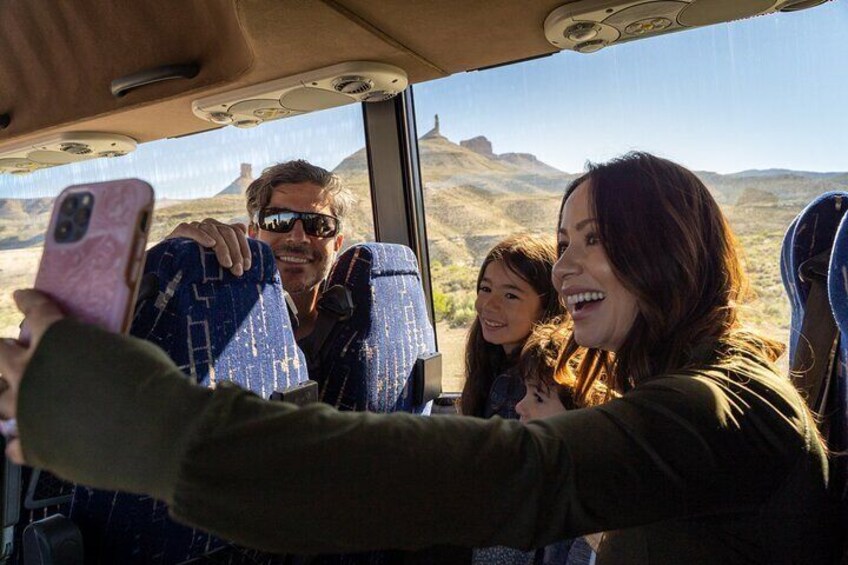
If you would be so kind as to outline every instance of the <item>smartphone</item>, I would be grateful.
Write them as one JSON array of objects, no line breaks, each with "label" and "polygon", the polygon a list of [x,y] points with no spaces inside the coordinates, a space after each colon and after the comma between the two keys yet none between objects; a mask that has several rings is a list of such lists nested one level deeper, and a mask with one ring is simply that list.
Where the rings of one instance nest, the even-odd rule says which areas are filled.
[{"label": "smartphone", "polygon": [[[154,192],[149,184],[135,178],[98,183],[69,186],[56,198],[45,238],[44,248],[34,287],[47,294],[59,304],[65,314],[114,332],[127,332],[130,323],[141,271],[143,266],[148,232],[153,212]],[[28,343],[28,335],[24,324],[20,340]]]}]

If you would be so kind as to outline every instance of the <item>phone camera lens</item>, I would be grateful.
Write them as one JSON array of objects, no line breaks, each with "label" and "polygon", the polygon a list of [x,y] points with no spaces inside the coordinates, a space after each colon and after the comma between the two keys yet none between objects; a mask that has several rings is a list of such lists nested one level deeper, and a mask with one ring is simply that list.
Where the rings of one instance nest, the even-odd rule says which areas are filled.
[{"label": "phone camera lens", "polygon": [[70,216],[74,214],[78,207],[78,200],[75,195],[71,195],[66,198],[62,204],[61,211],[63,215]]},{"label": "phone camera lens", "polygon": [[71,236],[73,232],[73,226],[72,222],[67,220],[62,220],[58,225],[56,229],[55,235],[57,242],[64,242],[68,240]]},{"label": "phone camera lens", "polygon": [[83,227],[87,226],[91,216],[91,209],[86,207],[77,210],[74,216],[74,221],[78,226]]}]

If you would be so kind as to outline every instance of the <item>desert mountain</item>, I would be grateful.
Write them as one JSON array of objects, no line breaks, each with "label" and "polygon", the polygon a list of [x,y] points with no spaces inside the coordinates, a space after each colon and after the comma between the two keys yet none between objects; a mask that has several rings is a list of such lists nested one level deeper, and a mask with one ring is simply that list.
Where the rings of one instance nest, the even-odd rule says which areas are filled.
[{"label": "desert mountain", "polygon": [[0,220],[22,221],[27,219],[29,215],[24,211],[23,200],[7,199],[0,202]]},{"label": "desert mountain", "polygon": [[49,212],[53,198],[36,198],[34,199],[0,199],[0,220],[26,220],[34,216],[38,216]]},{"label": "desert mountain", "polygon": [[233,182],[214,196],[231,195],[243,195],[249,185],[253,181],[252,168],[252,164],[243,163],[241,164],[240,175]]},{"label": "desert mountain", "polygon": [[[427,226],[432,258],[444,262],[473,263],[496,241],[507,234],[522,231],[551,233],[563,190],[577,175],[561,171],[528,153],[496,153],[490,140],[481,135],[457,143],[442,135],[437,116],[433,127],[419,139],[418,144],[427,211]],[[848,190],[848,172],[822,173],[781,169],[743,171],[726,175],[705,171],[696,173],[722,204],[727,205],[799,207],[826,190]],[[223,221],[246,221],[243,192],[252,180],[252,165],[242,164],[239,176],[214,197],[187,201],[158,201],[151,241],[166,234],[181,221],[212,216]],[[0,199],[0,249],[38,245],[48,220],[52,198],[33,199]],[[366,150],[362,148],[342,160],[334,171],[345,179],[359,200],[344,226],[349,241],[374,239]]]},{"label": "desert mountain", "polygon": [[[427,212],[427,226],[431,257],[443,263],[475,263],[499,239],[506,234],[529,231],[549,233],[554,222],[563,190],[575,176],[555,169],[529,154],[509,153],[500,155],[493,153],[491,141],[482,136],[456,143],[441,134],[437,118],[434,127],[418,139],[418,146]],[[363,148],[344,159],[333,171],[343,177],[359,198],[360,210],[352,215],[350,229],[367,237],[373,229],[370,223],[370,196],[366,152]]]},{"label": "desert mountain", "polygon": [[[509,153],[498,155],[493,152],[491,141],[481,136],[455,143],[441,134],[437,115],[434,127],[419,138],[418,148],[424,186],[425,190],[436,190],[461,186],[478,188],[493,194],[537,194],[554,192],[560,193],[575,175],[570,175],[542,162],[532,155],[523,153]],[[366,152],[364,148],[344,159],[333,171],[346,178],[350,175],[367,174]]]},{"label": "desert mountain", "polygon": [[28,247],[41,244],[43,240],[43,234],[48,224],[53,198],[34,198],[32,199],[0,199],[0,249]]},{"label": "desert mountain", "polygon": [[532,154],[526,153],[506,153],[498,155],[494,153],[492,143],[484,136],[475,136],[477,137],[461,141],[460,146],[468,149],[491,159],[510,164],[526,171],[542,174],[563,174],[557,169],[544,163]]},{"label": "desert mountain", "polygon": [[772,169],[756,170],[747,170],[731,174],[726,176],[737,178],[756,178],[782,176],[791,175],[806,178],[814,178],[818,179],[825,178],[834,178],[847,175],[846,173],[834,172],[823,172],[796,171],[785,169]]},{"label": "desert mountain", "polygon": [[741,195],[755,191],[765,191],[777,197],[781,205],[802,205],[823,193],[829,191],[845,191],[848,187],[848,173],[812,173],[779,169],[764,171],[749,171],[726,175],[716,173],[699,171],[697,175],[713,193],[718,201],[723,204],[735,204]]}]

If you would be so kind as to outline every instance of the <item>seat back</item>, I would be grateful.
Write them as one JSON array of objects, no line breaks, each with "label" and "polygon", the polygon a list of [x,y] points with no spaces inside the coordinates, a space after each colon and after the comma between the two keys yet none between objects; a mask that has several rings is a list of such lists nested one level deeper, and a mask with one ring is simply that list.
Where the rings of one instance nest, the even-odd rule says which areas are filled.
[{"label": "seat back", "polygon": [[[310,377],[319,383],[321,400],[341,410],[387,412],[402,411],[428,415],[433,402],[416,401],[415,384],[424,378],[423,361],[435,354],[435,333],[428,316],[417,261],[412,251],[406,246],[386,243],[364,243],[353,246],[339,256],[328,279],[327,288],[340,285],[349,291],[353,307],[350,317],[336,323],[317,354],[321,362],[310,372]],[[315,556],[311,562],[320,565],[385,565],[402,562],[408,558],[401,551],[373,551],[353,554]]]},{"label": "seat back", "polygon": [[848,206],[848,193],[838,192],[828,192],[814,199],[796,218],[790,226],[784,238],[781,256],[781,276],[790,301],[791,309],[791,325],[789,341],[789,353],[790,361],[796,359],[803,322],[805,318],[806,306],[811,287],[811,283],[803,278],[800,272],[801,265],[821,253],[831,249],[838,226]]},{"label": "seat back", "polygon": [[429,414],[430,403],[416,401],[414,391],[417,360],[435,352],[435,334],[427,312],[417,261],[411,250],[403,245],[383,243],[363,243],[350,248],[339,256],[328,279],[328,286],[341,285],[350,291],[354,308],[351,318],[340,324],[323,344],[319,374],[311,376],[319,382],[321,400],[343,410],[384,412],[403,411]]},{"label": "seat back", "polygon": [[239,278],[220,266],[212,250],[203,248],[189,239],[165,240],[148,252],[144,275],[155,274],[158,281],[156,297],[139,300],[131,330],[132,335],[150,341],[165,350],[179,367],[199,384],[214,388],[219,381],[232,382],[265,398],[272,393],[306,380],[306,367],[302,353],[296,344],[280,278],[272,252],[265,243],[248,239],[253,259],[251,269]]},{"label": "seat back", "polygon": [[798,270],[792,267],[792,261],[793,235],[798,221],[798,217],[796,217],[789,226],[784,235],[781,248],[780,263],[780,271],[782,283],[790,303],[791,311],[789,345],[789,358],[791,359],[794,353],[797,336],[800,331],[800,323],[803,318],[803,304],[799,301],[796,290],[796,281],[795,276]]},{"label": "seat back", "polygon": [[[844,540],[848,540],[848,220],[843,217],[835,237],[829,268],[828,287],[829,299],[840,335],[836,362],[835,377],[830,392],[829,401],[825,414],[827,419],[826,438],[832,456],[830,462],[830,487],[841,501]],[[848,547],[846,547],[846,555],[842,562],[848,562]]]},{"label": "seat back", "polygon": [[[249,240],[253,260],[251,269],[241,277],[235,277],[219,265],[213,252],[189,240],[175,239],[162,242],[148,252],[144,277],[155,277],[152,293],[140,298],[131,329],[133,335],[151,341],[165,350],[186,375],[201,385],[213,387],[227,380],[266,398],[275,392],[307,380],[305,360],[295,342],[282,287],[273,256],[269,248],[261,242]],[[106,492],[77,486],[73,499],[70,516],[82,531],[88,563],[179,563],[207,553],[228,544],[204,532],[173,523],[168,517],[166,504],[153,499],[126,493]]]}]

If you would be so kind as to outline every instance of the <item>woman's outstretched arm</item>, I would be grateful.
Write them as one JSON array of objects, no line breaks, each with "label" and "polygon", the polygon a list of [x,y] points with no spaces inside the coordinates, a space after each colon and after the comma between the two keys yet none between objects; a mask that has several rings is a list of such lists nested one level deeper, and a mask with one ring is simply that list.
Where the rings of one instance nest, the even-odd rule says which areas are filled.
[{"label": "woman's outstretched arm", "polygon": [[[505,420],[339,412],[320,403],[302,408],[267,401],[231,386],[212,391],[192,385],[159,349],[140,340],[118,336],[65,319],[53,325],[41,340],[21,383],[18,416],[23,451],[29,463],[84,485],[145,493],[168,502],[175,518],[246,545],[275,552],[342,552],[367,549],[413,549],[444,543],[481,547],[495,545],[529,548],[589,532],[655,522],[662,518],[724,510],[730,500],[734,511],[755,510],[780,479],[803,442],[778,413],[751,424],[744,405],[729,405],[721,389],[692,377],[658,379],[604,406],[571,412],[529,426]],[[765,429],[775,444],[750,449],[751,436]],[[769,469],[762,469],[762,456],[770,459]]]}]

